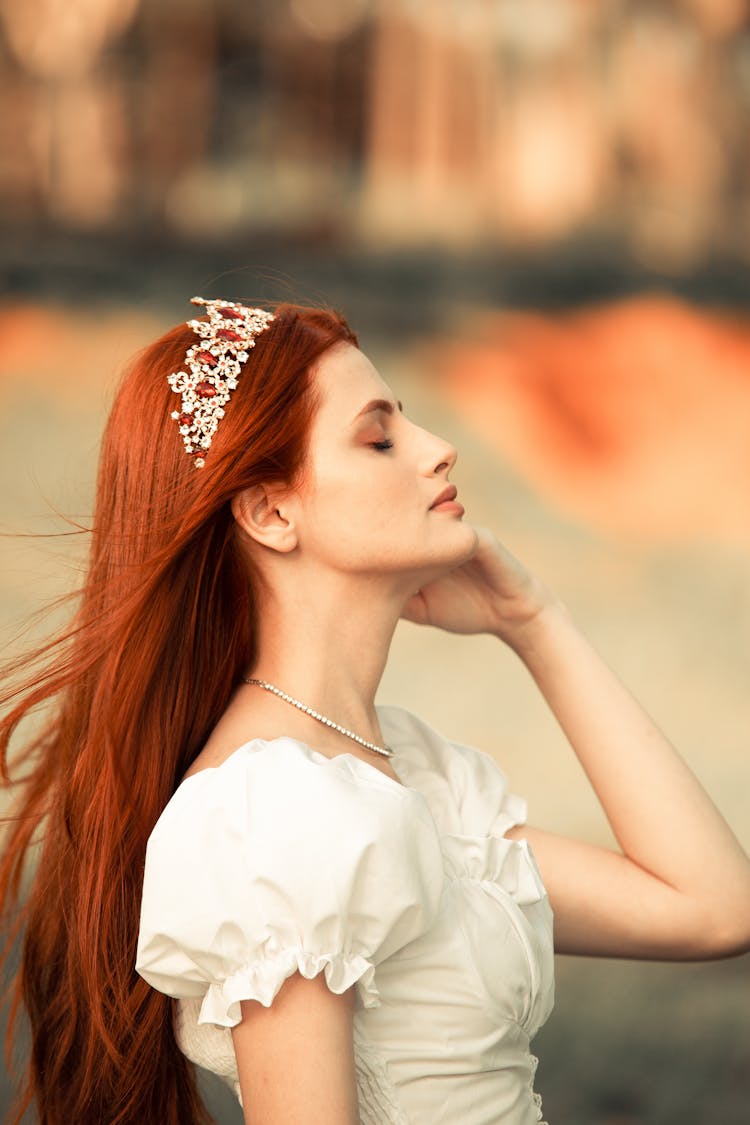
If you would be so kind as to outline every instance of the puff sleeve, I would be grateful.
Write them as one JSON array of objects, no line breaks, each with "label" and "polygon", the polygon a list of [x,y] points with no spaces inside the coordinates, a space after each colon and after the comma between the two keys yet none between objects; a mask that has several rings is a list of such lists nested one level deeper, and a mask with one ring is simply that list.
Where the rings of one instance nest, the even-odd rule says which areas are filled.
[{"label": "puff sleeve", "polygon": [[527,823],[527,804],[525,799],[510,791],[506,776],[493,758],[481,750],[449,740],[423,720],[406,709],[391,706],[379,708],[379,717],[384,735],[390,743],[398,745],[408,771],[406,778],[424,792],[429,792],[434,806],[441,809],[443,822],[455,832],[473,835],[503,836],[509,829]]},{"label": "puff sleeve", "polygon": [[442,887],[442,863],[438,834],[424,799],[350,754],[330,759],[287,737],[243,746],[216,769],[205,770],[184,781],[164,811],[149,840],[146,857],[136,969],[151,986],[175,998],[203,998],[198,1022],[232,1027],[241,1020],[240,1000],[254,999],[269,1007],[284,981],[296,971],[309,979],[324,971],[328,988],[339,994],[355,983],[360,1002],[368,1008],[379,1004],[376,976],[377,965],[426,931],[436,916]]},{"label": "puff sleeve", "polygon": [[497,883],[520,905],[529,906],[547,897],[543,881],[527,840],[507,837],[509,829],[526,824],[527,810],[526,800],[509,791],[506,777],[493,758],[478,749],[448,740],[415,715],[405,709],[390,707],[378,709],[381,729],[388,742],[399,747],[399,775],[430,797],[430,806],[445,829],[442,844],[447,873]]}]

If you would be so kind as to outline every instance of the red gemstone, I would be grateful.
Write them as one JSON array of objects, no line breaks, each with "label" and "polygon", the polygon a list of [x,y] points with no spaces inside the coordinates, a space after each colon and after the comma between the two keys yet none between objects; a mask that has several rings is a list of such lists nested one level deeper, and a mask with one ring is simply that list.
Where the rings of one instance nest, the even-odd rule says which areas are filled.
[{"label": "red gemstone", "polygon": [[239,342],[242,338],[240,334],[231,329],[219,329],[215,334],[217,338],[232,342]]},{"label": "red gemstone", "polygon": [[196,358],[201,365],[205,365],[213,368],[217,365],[219,361],[217,357],[210,352],[205,350],[197,352]]},{"label": "red gemstone", "polygon": [[193,422],[193,415],[186,413],[182,413],[178,419],[180,426],[190,426]]},{"label": "red gemstone", "polygon": [[216,396],[218,390],[211,384],[205,381],[198,384],[196,388],[196,393],[202,398],[212,398]]},{"label": "red gemstone", "polygon": [[219,310],[221,316],[225,319],[243,320],[243,314],[235,309],[227,307],[221,307]]}]

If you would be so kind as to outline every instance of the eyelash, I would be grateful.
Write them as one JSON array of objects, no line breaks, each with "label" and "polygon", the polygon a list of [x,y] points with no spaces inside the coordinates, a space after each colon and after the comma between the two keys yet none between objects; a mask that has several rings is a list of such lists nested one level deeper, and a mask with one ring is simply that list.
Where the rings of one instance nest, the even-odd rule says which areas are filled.
[{"label": "eyelash", "polygon": [[384,439],[383,441],[370,443],[371,447],[376,450],[381,451],[387,451],[393,447],[393,441],[390,439]]}]

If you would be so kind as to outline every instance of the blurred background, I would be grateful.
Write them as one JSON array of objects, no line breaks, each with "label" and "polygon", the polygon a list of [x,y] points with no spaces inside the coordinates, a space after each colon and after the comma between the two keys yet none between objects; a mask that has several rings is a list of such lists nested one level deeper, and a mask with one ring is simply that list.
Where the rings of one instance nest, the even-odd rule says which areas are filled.
[{"label": "blurred background", "polygon": [[[122,366],[135,350],[189,313],[191,295],[329,302],[345,312],[412,417],[451,438],[461,454],[454,476],[471,520],[487,524],[560,591],[586,630],[678,744],[746,846],[750,846],[747,659],[750,613],[750,8],[743,0],[431,0],[35,0],[0,0],[0,453],[2,549],[0,612],[9,639],[34,610],[77,582],[86,536],[36,538],[90,517],[98,438]],[[750,1095],[750,959],[691,966],[560,960],[557,1009],[535,1043],[546,1118],[560,1125],[741,1125]],[[435,636],[405,624],[398,633],[380,698],[410,706],[448,734],[492,752],[529,803],[532,822],[605,844],[612,841],[585,780],[522,668],[488,639]],[[240,1121],[230,1099],[209,1081],[206,1094],[221,1123]]]}]

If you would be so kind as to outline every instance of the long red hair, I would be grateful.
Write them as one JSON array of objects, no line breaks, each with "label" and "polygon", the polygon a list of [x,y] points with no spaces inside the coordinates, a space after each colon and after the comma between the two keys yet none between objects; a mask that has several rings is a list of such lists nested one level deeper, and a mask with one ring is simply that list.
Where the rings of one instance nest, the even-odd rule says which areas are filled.
[{"label": "long red hair", "polygon": [[[240,491],[259,482],[294,482],[303,467],[307,436],[316,405],[311,366],[330,346],[357,341],[343,319],[331,311],[281,304],[270,327],[259,335],[201,470],[195,469],[170,415],[176,403],[166,376],[181,367],[195,336],[186,325],[176,327],[136,357],[121,386],[105,430],[100,461],[88,575],[72,625],[45,646],[15,662],[1,702],[10,709],[0,725],[0,761],[5,784],[19,789],[6,826],[0,873],[0,910],[7,926],[3,960],[23,934],[21,966],[13,981],[8,1053],[19,1004],[25,1007],[31,1026],[31,1059],[15,1122],[34,1103],[41,1125],[89,1123],[116,1125],[197,1125],[208,1120],[190,1067],[173,1040],[170,1000],[148,987],[134,971],[145,848],[157,818],[218,719],[254,653],[255,591],[236,540],[229,501]],[[41,708],[45,721],[38,734],[10,756],[9,741],[20,721]],[[39,850],[28,895],[23,890],[24,875],[38,843]]]}]

